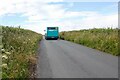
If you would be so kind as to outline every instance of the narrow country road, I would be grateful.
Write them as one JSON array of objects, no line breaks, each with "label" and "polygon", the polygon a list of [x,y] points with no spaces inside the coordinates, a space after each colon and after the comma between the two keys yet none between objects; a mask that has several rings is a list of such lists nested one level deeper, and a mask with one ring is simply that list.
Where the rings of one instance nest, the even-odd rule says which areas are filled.
[{"label": "narrow country road", "polygon": [[37,69],[36,74],[37,72],[37,78],[117,78],[118,76],[118,57],[107,54],[94,49],[89,48],[81,45],[66,41],[62,40],[42,40],[40,44],[40,48],[38,56],[38,60]]}]

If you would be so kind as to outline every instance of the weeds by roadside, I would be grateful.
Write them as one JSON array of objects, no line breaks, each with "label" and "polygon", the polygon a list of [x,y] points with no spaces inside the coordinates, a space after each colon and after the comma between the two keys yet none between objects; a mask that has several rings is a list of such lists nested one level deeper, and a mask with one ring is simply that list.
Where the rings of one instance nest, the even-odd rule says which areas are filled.
[{"label": "weeds by roadside", "polygon": [[75,31],[61,32],[60,34],[60,38],[64,40],[66,40],[80,44],[96,49],[109,53],[113,55],[117,55],[116,56],[120,55],[118,51],[118,42],[119,44],[118,35],[118,29],[111,29],[113,28],[104,29],[100,28],[102,29],[98,29],[94,28],[96,29],[83,30]]},{"label": "weeds by roadside", "polygon": [[42,39],[42,35],[35,32],[29,30],[25,30],[20,28],[6,27],[8,26],[0,26],[1,27],[2,27],[2,47],[3,45],[1,52],[2,50],[2,78],[28,78],[30,74],[29,70],[29,66],[30,62],[34,61],[33,59],[36,53],[38,46],[38,42]]}]

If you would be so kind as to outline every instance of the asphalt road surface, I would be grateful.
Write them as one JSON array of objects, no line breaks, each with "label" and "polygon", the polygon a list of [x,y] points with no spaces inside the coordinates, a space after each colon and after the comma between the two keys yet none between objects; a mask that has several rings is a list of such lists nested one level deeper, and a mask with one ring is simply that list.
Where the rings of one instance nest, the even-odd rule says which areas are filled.
[{"label": "asphalt road surface", "polygon": [[36,72],[37,76],[35,77],[40,78],[118,78],[118,57],[110,55],[111,54],[104,53],[100,51],[86,47],[81,45],[66,41],[62,40],[42,40],[40,44],[40,47],[38,57],[37,71]]}]

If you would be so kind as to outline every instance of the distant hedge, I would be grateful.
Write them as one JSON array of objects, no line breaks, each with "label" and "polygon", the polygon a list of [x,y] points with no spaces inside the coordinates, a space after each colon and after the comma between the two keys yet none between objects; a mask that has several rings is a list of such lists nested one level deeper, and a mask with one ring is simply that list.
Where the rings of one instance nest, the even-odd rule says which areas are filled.
[{"label": "distant hedge", "polygon": [[60,34],[60,38],[64,40],[66,40],[80,44],[96,49],[109,53],[113,55],[117,55],[116,56],[120,55],[119,51],[118,50],[118,45],[119,41],[118,34],[118,29],[114,29],[110,28],[106,29],[101,29],[103,28],[98,29],[94,28],[95,29],[83,30],[75,31],[61,32]]}]

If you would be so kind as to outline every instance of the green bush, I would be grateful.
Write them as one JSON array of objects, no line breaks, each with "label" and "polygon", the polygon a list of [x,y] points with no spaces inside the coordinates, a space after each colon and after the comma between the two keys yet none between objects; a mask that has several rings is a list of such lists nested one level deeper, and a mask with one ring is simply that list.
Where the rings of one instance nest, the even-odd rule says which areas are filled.
[{"label": "green bush", "polygon": [[31,56],[34,56],[37,50],[38,46],[38,42],[42,39],[42,35],[35,32],[29,30],[25,30],[20,28],[6,27],[8,26],[0,26],[1,27],[2,27],[2,43],[3,47],[2,50],[2,78],[27,78],[29,75],[29,69],[28,71],[29,65],[29,60]]},{"label": "green bush", "polygon": [[64,40],[66,40],[80,44],[93,48],[109,53],[117,56],[120,55],[118,51],[118,42],[119,44],[118,37],[118,29],[114,29],[110,28],[106,29],[101,29],[103,28],[98,29],[94,28],[95,29],[83,30],[75,31],[61,32],[60,34],[60,38]]}]

